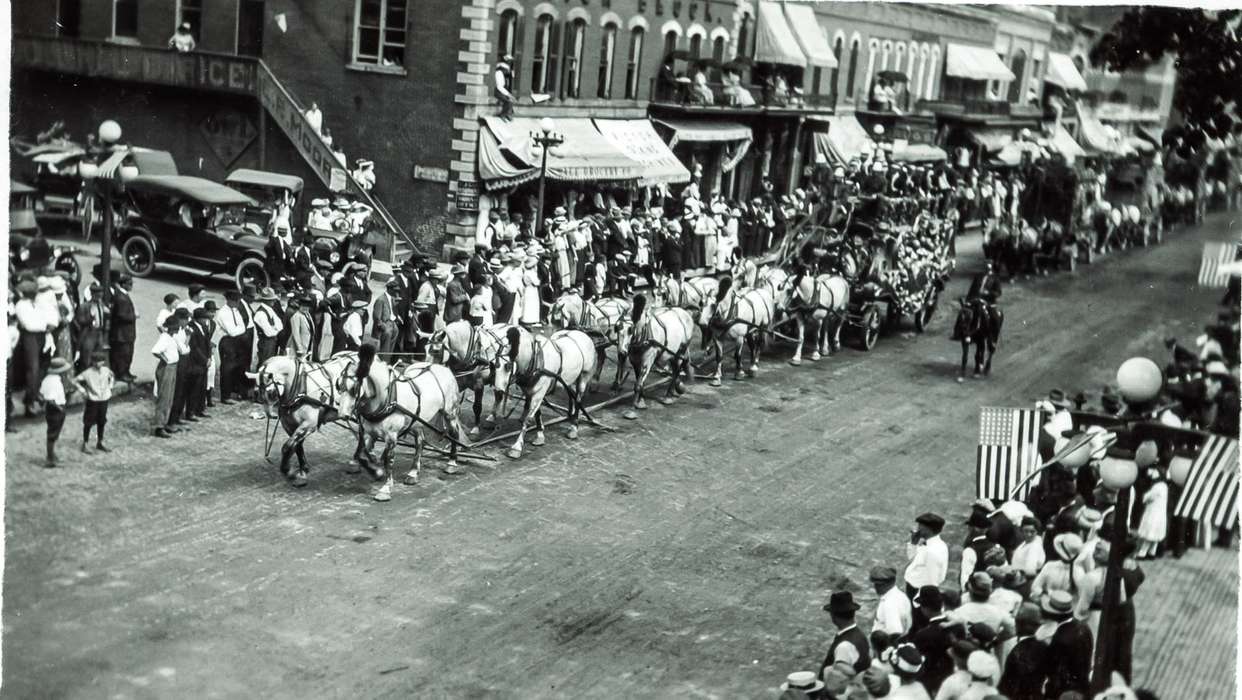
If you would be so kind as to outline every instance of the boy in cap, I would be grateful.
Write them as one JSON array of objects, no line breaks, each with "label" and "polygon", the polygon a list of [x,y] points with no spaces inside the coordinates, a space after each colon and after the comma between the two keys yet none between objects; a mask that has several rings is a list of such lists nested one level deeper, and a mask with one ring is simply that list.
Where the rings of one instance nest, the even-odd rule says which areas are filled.
[{"label": "boy in cap", "polygon": [[62,376],[71,369],[70,363],[62,357],[51,358],[48,369],[39,386],[39,394],[44,404],[44,412],[46,424],[46,448],[47,452],[46,467],[53,468],[57,466],[57,460],[55,452],[55,445],[59,437],[65,418],[66,392]]},{"label": "boy in cap", "polygon": [[104,431],[107,420],[107,410],[114,388],[115,378],[107,362],[107,354],[102,351],[96,351],[90,356],[91,365],[73,379],[76,388],[81,391],[85,399],[83,417],[83,437],[81,452],[91,454],[88,444],[92,427],[96,428],[97,438],[95,448],[102,452],[111,451],[104,444]]},{"label": "boy in cap", "polygon": [[206,307],[200,307],[193,310],[190,320],[185,329],[189,352],[179,360],[185,367],[185,399],[184,408],[187,420],[209,418],[205,410],[208,395],[207,372],[211,357],[211,346],[209,324],[211,313]]}]

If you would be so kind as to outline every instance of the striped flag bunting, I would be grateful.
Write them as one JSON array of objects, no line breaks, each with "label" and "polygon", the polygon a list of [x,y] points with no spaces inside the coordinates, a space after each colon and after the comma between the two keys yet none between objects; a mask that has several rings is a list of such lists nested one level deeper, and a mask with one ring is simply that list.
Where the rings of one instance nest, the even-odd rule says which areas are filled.
[{"label": "striped flag bunting", "polygon": [[[1011,491],[1041,465],[1037,442],[1043,415],[1038,409],[1021,409],[982,407],[980,413],[980,431],[976,470],[976,497],[1003,501],[1009,499]],[[1028,481],[1016,498],[1025,498],[1031,486]]]},{"label": "striped flag bunting", "polygon": [[1212,288],[1223,288],[1227,286],[1230,274],[1229,264],[1235,261],[1237,245],[1233,242],[1205,242],[1203,250],[1198,280],[1198,286]]},{"label": "striped flag bunting", "polygon": [[1239,445],[1237,440],[1211,434],[1206,440],[1191,465],[1185,486],[1174,512],[1174,516],[1192,519],[1201,523],[1209,523],[1214,527],[1221,527],[1237,519],[1239,483]]}]

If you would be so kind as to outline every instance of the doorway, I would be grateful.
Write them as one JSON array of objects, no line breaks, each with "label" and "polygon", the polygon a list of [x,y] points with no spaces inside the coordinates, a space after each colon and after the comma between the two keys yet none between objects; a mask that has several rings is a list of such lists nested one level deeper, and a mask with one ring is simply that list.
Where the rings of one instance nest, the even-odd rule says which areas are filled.
[{"label": "doorway", "polygon": [[263,28],[265,20],[265,13],[264,0],[240,0],[238,8],[237,31],[237,54],[258,57],[262,55],[263,35]]}]

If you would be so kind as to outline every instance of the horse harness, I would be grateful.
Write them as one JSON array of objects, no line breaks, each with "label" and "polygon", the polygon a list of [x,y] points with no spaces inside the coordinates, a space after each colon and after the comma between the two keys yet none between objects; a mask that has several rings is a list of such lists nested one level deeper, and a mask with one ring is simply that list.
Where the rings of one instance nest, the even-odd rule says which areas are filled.
[{"label": "horse harness", "polygon": [[[658,315],[645,315],[646,322],[636,327],[636,333],[631,339],[629,351],[633,353],[636,349],[640,351],[649,347],[653,347],[678,359],[685,353],[686,346],[675,352],[666,345],[667,341],[670,336],[668,327]],[[651,333],[650,322],[654,322],[659,325],[666,343],[657,342]],[[689,339],[693,329],[683,329]]]},{"label": "horse harness", "polygon": [[[428,424],[421,416],[422,393],[416,383],[417,379],[429,372],[436,365],[428,364],[413,376],[398,376],[394,367],[388,367],[390,381],[384,400],[375,411],[364,411],[359,403],[355,403],[355,415],[370,423],[379,423],[396,413],[410,419],[411,423],[399,433],[398,437],[403,437],[418,423]],[[397,398],[397,387],[402,384],[408,385],[417,402],[413,411],[400,404]],[[435,387],[440,390],[442,399],[448,399],[438,380]]]},{"label": "horse harness", "polygon": [[[282,417],[292,413],[303,406],[310,406],[320,411],[319,426],[337,419],[336,396],[336,389],[326,368],[323,363],[310,363],[294,357],[294,377],[276,406]],[[327,390],[317,381],[316,386],[319,390],[319,396],[312,396],[308,391],[308,379],[312,372],[323,373]],[[276,385],[269,374],[265,372],[259,382],[266,385],[265,389]]]},{"label": "horse harness", "polygon": [[[717,328],[727,328],[738,323],[748,327],[747,336],[757,330],[763,330],[763,327],[753,322],[740,318],[737,313],[739,303],[744,301],[751,312],[753,318],[758,318],[757,307],[750,299],[744,298],[745,294],[730,294],[731,302],[728,308],[728,313],[722,316],[718,313],[713,315],[711,325]],[[766,301],[764,305],[770,319],[773,315],[773,309],[767,307]],[[721,321],[722,318],[729,321]]]},{"label": "horse harness", "polygon": [[[813,292],[811,299],[804,299],[801,295],[799,286],[794,284],[791,299],[806,302],[802,304],[791,304],[787,311],[798,312],[805,311],[811,313],[822,310],[832,314],[836,312],[832,305],[824,305],[821,300],[821,288],[826,286],[821,284],[817,278],[811,277]],[[828,294],[831,302],[835,304],[835,297],[829,289]]]}]

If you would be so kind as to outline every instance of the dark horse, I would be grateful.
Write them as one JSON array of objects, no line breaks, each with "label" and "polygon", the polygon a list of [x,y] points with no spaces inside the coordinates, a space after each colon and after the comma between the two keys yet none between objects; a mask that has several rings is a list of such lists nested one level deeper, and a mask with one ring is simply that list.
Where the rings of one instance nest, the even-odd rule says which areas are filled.
[{"label": "dark horse", "polygon": [[997,309],[993,315],[982,300],[971,300],[961,299],[959,303],[960,308],[956,319],[952,339],[960,341],[962,350],[960,371],[957,381],[962,383],[965,375],[969,348],[973,341],[976,347],[975,356],[974,377],[989,375],[994,354],[1000,335],[1003,318]]}]

